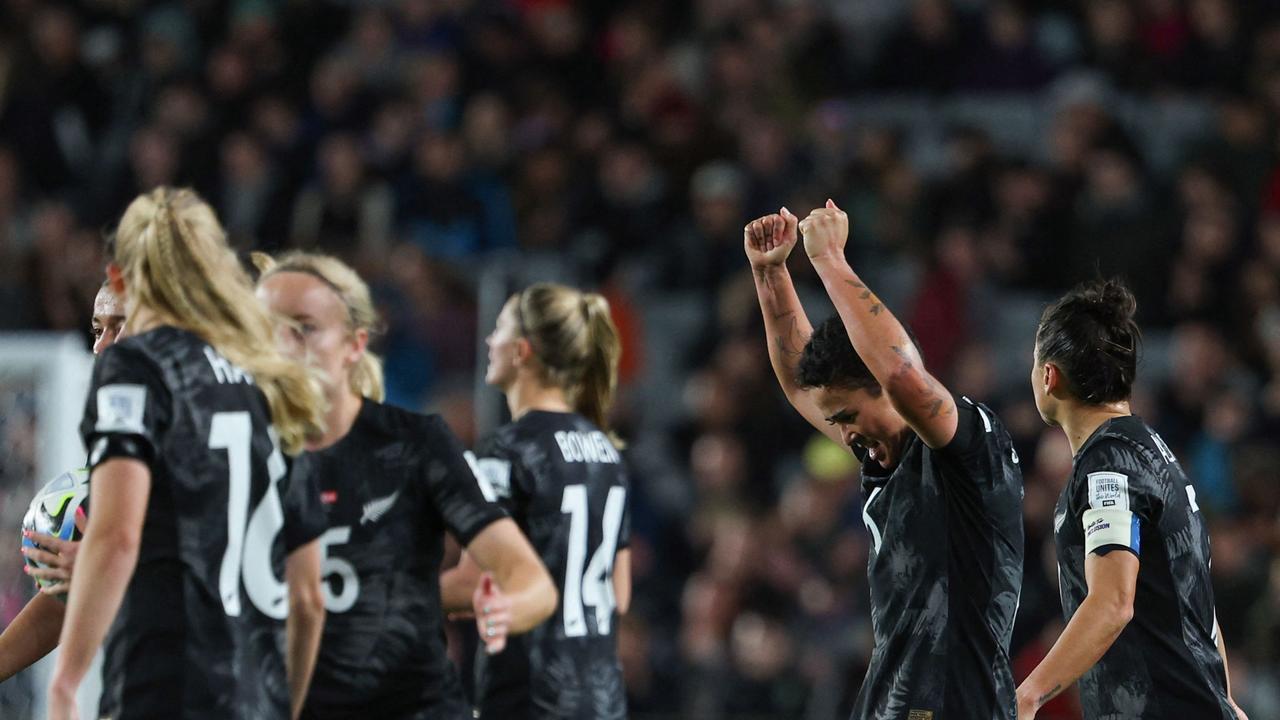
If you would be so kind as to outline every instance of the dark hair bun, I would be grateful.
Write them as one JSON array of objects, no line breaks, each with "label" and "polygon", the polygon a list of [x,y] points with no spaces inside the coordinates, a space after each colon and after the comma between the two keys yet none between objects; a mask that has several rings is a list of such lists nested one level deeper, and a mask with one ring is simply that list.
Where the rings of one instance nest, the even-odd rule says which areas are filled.
[{"label": "dark hair bun", "polygon": [[1128,398],[1134,381],[1141,335],[1135,320],[1136,298],[1123,282],[1117,279],[1091,281],[1078,285],[1046,310],[1037,333],[1038,360],[1055,362],[1065,374],[1072,394],[1086,403],[1100,404]]},{"label": "dark hair bun", "polygon": [[1075,291],[1088,310],[1100,323],[1115,328],[1122,327],[1133,321],[1136,313],[1137,303],[1133,293],[1118,279],[1109,279],[1090,282],[1077,287]]}]

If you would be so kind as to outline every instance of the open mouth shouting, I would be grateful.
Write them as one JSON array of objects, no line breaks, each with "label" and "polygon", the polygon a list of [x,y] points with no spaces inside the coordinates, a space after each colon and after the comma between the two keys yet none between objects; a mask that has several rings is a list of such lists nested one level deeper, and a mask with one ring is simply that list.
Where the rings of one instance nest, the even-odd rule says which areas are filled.
[{"label": "open mouth shouting", "polygon": [[888,456],[888,448],[881,442],[860,434],[854,434],[851,439],[849,445],[856,455],[863,456],[868,460],[876,462],[887,468]]}]

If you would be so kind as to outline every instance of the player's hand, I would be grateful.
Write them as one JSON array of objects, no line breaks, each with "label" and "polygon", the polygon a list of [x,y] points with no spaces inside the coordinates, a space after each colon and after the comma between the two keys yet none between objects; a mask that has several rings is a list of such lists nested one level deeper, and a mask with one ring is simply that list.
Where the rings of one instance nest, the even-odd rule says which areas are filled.
[{"label": "player's hand", "polygon": [[1238,720],[1249,720],[1247,715],[1245,713],[1236,703],[1233,698],[1229,698],[1229,701],[1231,708],[1235,713]]},{"label": "player's hand", "polygon": [[485,643],[486,652],[490,655],[498,654],[505,648],[511,619],[511,602],[502,592],[491,573],[485,572],[481,577],[472,598],[477,627],[481,640]]},{"label": "player's hand", "polygon": [[848,237],[848,215],[837,207],[833,200],[828,199],[825,207],[813,210],[806,218],[799,223],[799,230],[803,237],[806,253],[812,260],[827,257],[844,258],[844,250]]},{"label": "player's hand", "polygon": [[797,242],[798,238],[797,228],[799,219],[784,206],[780,212],[764,216],[747,224],[744,228],[744,248],[752,268],[758,269],[783,265]]},{"label": "player's hand", "polygon": [[[46,567],[25,566],[25,571],[32,577],[42,581],[40,592],[51,595],[66,594],[69,589],[71,576],[80,545],[79,541],[63,540],[50,535],[25,530],[23,535],[41,547],[23,547],[22,551],[26,557]],[[77,517],[77,525],[81,525],[81,519]]]},{"label": "player's hand", "polygon": [[75,698],[75,687],[68,683],[60,680],[56,674],[48,689],[47,700],[48,720],[78,720],[78,716]]},{"label": "player's hand", "polygon": [[1016,694],[1017,700],[1017,720],[1034,720],[1038,709],[1038,704],[1035,698],[1029,693],[1024,692],[1020,689]]}]

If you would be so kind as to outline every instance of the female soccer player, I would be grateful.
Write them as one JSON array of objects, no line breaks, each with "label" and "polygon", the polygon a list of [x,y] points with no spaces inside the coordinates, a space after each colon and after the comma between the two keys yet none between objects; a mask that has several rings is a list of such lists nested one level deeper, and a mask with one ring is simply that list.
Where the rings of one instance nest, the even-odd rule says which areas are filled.
[{"label": "female soccer player", "polygon": [[121,298],[112,291],[109,282],[104,282],[95,297],[92,310],[91,327],[93,342],[92,351],[95,356],[114,343],[118,336],[124,324],[124,304]]},{"label": "female soccer player", "polygon": [[284,321],[280,336],[287,353],[320,369],[328,402],[325,434],[311,443],[310,457],[330,526],[322,538],[327,616],[314,681],[302,715],[310,720],[374,717],[387,720],[461,720],[472,716],[444,644],[439,571],[447,529],[480,565],[494,573],[502,595],[491,591],[476,599],[493,638],[527,631],[549,616],[556,604],[554,585],[526,539],[499,506],[488,502],[455,437],[439,416],[427,416],[384,405],[381,363],[366,347],[378,323],[367,286],[350,267],[331,257],[294,252],[275,262],[260,255],[259,298]]},{"label": "female soccer player", "polygon": [[[536,284],[509,299],[487,341],[489,355],[485,381],[504,391],[513,420],[479,445],[475,464],[490,490],[517,520],[558,582],[562,602],[556,617],[524,638],[514,638],[503,652],[480,657],[481,671],[477,692],[480,718],[583,720],[626,717],[626,702],[614,632],[615,615],[627,612],[631,592],[626,470],[606,418],[615,391],[621,344],[604,297],[558,285]],[[481,573],[468,552],[456,568],[446,573],[443,588],[447,610],[464,610]]]},{"label": "female soccer player", "polygon": [[[868,568],[874,648],[855,706],[855,718],[972,718],[1014,720],[1015,692],[1009,649],[1023,569],[1022,478],[1011,438],[998,417],[983,405],[954,395],[929,373],[905,328],[845,260],[848,217],[831,200],[801,220],[787,210],[752,221],[744,229],[744,249],[752,267],[775,373],[791,405],[814,426],[862,458],[865,522],[872,539]],[[784,264],[800,232],[806,253],[838,314],[812,329]]]},{"label": "female soccer player", "polygon": [[[96,365],[81,431],[90,454],[92,508],[72,579],[59,656],[49,691],[49,717],[56,720],[75,717],[74,694],[99,644],[106,638],[101,717],[284,718],[301,705],[319,637],[323,611],[319,585],[321,512],[285,518],[279,489],[290,469],[282,451],[294,453],[321,430],[323,396],[309,373],[276,351],[271,321],[258,303],[212,210],[191,191],[160,188],[131,202],[119,225],[107,271],[112,289],[126,301],[126,338],[103,351]],[[282,655],[278,640],[286,612],[286,652]]]},{"label": "female soccer player", "polygon": [[[51,596],[65,594],[79,543],[33,532],[30,537],[39,547],[22,549],[26,555],[44,566],[40,567],[25,566],[31,576],[46,583],[0,635],[0,681],[4,681],[38,661],[56,647],[66,607],[64,603]],[[91,327],[94,356],[113,344],[124,322],[124,304],[105,282],[96,295],[92,309]]]},{"label": "female soccer player", "polygon": [[1054,512],[1062,602],[1068,625],[1043,661],[1018,688],[1019,720],[1029,720],[1044,703],[1078,680],[1085,720],[1116,717],[1138,720],[1179,717],[1201,720],[1246,718],[1232,700],[1226,673],[1226,656],[1216,619],[1210,572],[1210,540],[1191,485],[1162,438],[1131,412],[1129,400],[1136,371],[1140,332],[1134,318],[1137,303],[1129,290],[1117,281],[1084,283],[1046,309],[1037,331],[1031,380],[1036,403],[1045,422],[1063,428],[1074,454],[1073,471]]}]

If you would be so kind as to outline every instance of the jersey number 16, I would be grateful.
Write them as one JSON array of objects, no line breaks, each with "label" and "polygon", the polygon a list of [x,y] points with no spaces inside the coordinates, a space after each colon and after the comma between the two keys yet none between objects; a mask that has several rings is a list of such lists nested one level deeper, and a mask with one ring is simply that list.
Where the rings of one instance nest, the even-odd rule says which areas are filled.
[{"label": "jersey number 16", "polygon": [[584,574],[583,567],[589,548],[588,522],[589,518],[587,489],[583,484],[565,486],[562,498],[561,512],[570,516],[566,571],[562,596],[564,632],[566,637],[580,637],[588,634],[584,607],[594,608],[597,633],[603,637],[609,634],[616,600],[612,583],[612,571],[625,503],[626,488],[616,486],[609,489],[602,519],[601,543],[592,555]]},{"label": "jersey number 16", "polygon": [[229,479],[227,522],[227,542],[219,570],[219,593],[227,616],[239,616],[241,612],[240,580],[242,576],[247,597],[262,614],[275,619],[285,619],[288,609],[286,585],[276,577],[271,561],[271,549],[284,524],[283,509],[277,484],[285,476],[287,469],[274,428],[267,428],[273,449],[267,463],[269,483],[265,494],[250,516],[252,421],[248,412],[216,412],[212,418],[208,446],[214,450],[226,450]]}]

